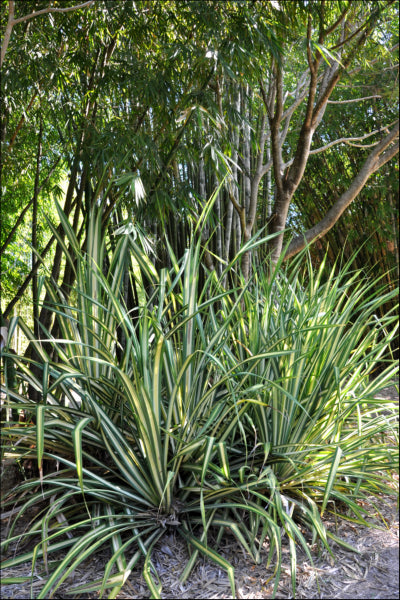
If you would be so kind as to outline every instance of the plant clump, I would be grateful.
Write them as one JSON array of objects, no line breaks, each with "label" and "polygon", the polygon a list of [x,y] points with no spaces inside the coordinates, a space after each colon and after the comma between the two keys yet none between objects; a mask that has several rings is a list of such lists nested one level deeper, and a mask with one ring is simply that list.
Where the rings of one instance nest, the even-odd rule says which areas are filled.
[{"label": "plant clump", "polygon": [[[143,556],[143,574],[153,598],[160,598],[161,588],[152,559],[154,545],[173,529],[193,550],[180,578],[186,581],[200,552],[226,570],[235,596],[234,568],[217,550],[225,531],[230,530],[254,562],[260,562],[263,547],[269,548],[268,565],[274,565],[274,594],[280,579],[282,536],[289,536],[293,595],[295,591],[297,548],[301,547],[312,562],[307,535],[331,552],[330,540],[349,548],[348,544],[326,529],[323,514],[339,512],[354,522],[368,524],[358,500],[390,490],[386,480],[398,464],[396,447],[382,441],[389,431],[397,443],[398,407],[389,399],[375,399],[376,393],[390,381],[398,369],[390,354],[398,325],[395,311],[378,318],[380,307],[395,297],[393,293],[351,270],[350,263],[327,275],[322,264],[316,272],[304,253],[285,268],[281,262],[268,272],[267,265],[255,265],[248,283],[240,279],[240,254],[219,278],[214,270],[205,276],[205,286],[198,286],[202,248],[196,236],[180,262],[171,254],[172,269],[157,272],[129,233],[120,235],[114,249],[107,247],[101,226],[101,209],[91,215],[86,253],[82,252],[61,209],[58,213],[74,255],[65,253],[77,279],[70,297],[50,279],[45,282],[60,334],[56,339],[46,331],[39,342],[21,319],[12,319],[10,328],[21,327],[35,352],[29,360],[6,353],[15,363],[19,386],[5,389],[8,406],[27,414],[25,422],[7,423],[2,432],[6,451],[11,443],[20,460],[34,460],[39,474],[22,482],[4,502],[5,509],[19,505],[2,550],[22,535],[28,551],[3,561],[3,568],[32,560],[32,581],[38,569],[45,582],[37,598],[50,598],[77,565],[107,546],[111,552],[102,577],[69,590],[76,595],[95,591],[114,599]],[[124,282],[127,271],[139,292],[137,309],[128,311],[124,299]],[[17,521],[35,504],[40,508],[27,531],[14,535]],[[222,284],[228,271],[236,273],[237,287],[226,290]],[[40,396],[38,404],[20,391],[28,383]]]}]

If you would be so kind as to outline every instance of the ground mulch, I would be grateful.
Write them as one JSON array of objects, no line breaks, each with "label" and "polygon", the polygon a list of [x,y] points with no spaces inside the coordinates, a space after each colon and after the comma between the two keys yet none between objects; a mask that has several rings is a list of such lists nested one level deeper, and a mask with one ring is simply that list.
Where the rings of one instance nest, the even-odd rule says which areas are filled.
[{"label": "ground mulch", "polygon": [[[363,503],[368,512],[367,520],[375,529],[329,515],[323,521],[332,532],[357,549],[358,553],[351,552],[332,542],[333,558],[326,549],[317,544],[310,547],[313,560],[313,565],[302,550],[298,551],[296,586],[296,598],[365,599],[390,599],[399,597],[399,549],[398,484],[393,480],[393,495],[367,498]],[[233,598],[226,572],[203,558],[199,559],[187,582],[181,583],[179,578],[188,559],[187,547],[180,537],[171,533],[163,537],[154,550],[152,559],[162,584],[161,598],[196,599],[209,598],[224,599]],[[235,568],[236,596],[240,599],[271,599],[273,588],[273,566],[266,569],[268,547],[265,551],[260,565],[254,565],[232,536],[227,535],[219,551]],[[74,597],[67,594],[73,586],[101,577],[108,558],[107,550],[87,560],[66,580],[53,596],[56,599]],[[150,593],[138,565],[116,598],[123,599],[150,598]],[[290,573],[289,542],[284,537],[282,574],[276,598],[293,598]],[[31,596],[30,583],[17,584],[1,586],[1,599],[25,599]],[[30,563],[25,563],[15,568],[4,570],[0,575],[20,577],[30,575]],[[44,584],[40,574],[36,573],[33,579],[33,597],[37,597]],[[388,388],[382,395],[392,398],[398,398],[397,388]],[[7,519],[2,521],[2,537],[6,532]],[[78,597],[97,598],[96,593]],[[10,479],[10,466],[5,471]],[[10,550],[18,553],[18,547]]]}]

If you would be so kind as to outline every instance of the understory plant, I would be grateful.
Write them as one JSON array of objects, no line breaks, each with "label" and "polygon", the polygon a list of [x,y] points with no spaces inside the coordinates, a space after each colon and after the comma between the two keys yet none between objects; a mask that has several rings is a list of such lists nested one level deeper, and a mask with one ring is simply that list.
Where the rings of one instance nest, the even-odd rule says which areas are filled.
[{"label": "understory plant", "polygon": [[[377,392],[395,377],[397,366],[390,353],[398,325],[395,311],[377,319],[380,307],[396,294],[345,265],[327,274],[324,263],[315,271],[305,252],[288,266],[258,265],[248,283],[240,280],[239,257],[225,269],[237,271],[238,288],[225,290],[215,272],[209,273],[201,290],[198,285],[202,253],[198,230],[181,261],[170,255],[172,268],[158,273],[130,234],[124,234],[111,246],[102,233],[100,208],[92,216],[84,255],[61,209],[59,214],[69,245],[64,254],[75,274],[75,285],[68,295],[50,279],[45,282],[61,334],[55,339],[45,330],[37,341],[22,319],[13,319],[10,328],[20,327],[36,352],[28,359],[7,354],[16,361],[20,389],[4,389],[9,407],[25,411],[25,422],[5,424],[2,431],[4,452],[37,465],[37,476],[25,479],[4,499],[3,510],[11,512],[8,535],[3,544],[3,554],[11,543],[26,541],[25,551],[3,561],[2,569],[32,561],[31,582],[40,576],[44,583],[36,598],[51,598],[68,576],[85,560],[108,547],[110,555],[101,577],[63,592],[74,595],[97,591],[101,597],[115,598],[139,562],[153,598],[160,598],[161,584],[151,557],[154,546],[167,533],[176,532],[192,550],[180,578],[187,580],[200,552],[226,570],[235,597],[234,568],[217,550],[223,536],[230,530],[252,560],[272,566],[275,595],[282,567],[282,537],[288,535],[293,591],[295,595],[296,557],[300,546],[312,561],[309,544],[318,541],[331,552],[330,539],[350,547],[327,529],[322,518],[328,511],[365,524],[365,512],[357,499],[391,490],[386,483],[397,466],[397,408],[390,400],[376,399]],[[16,524],[35,505],[38,512],[24,533],[15,533]],[[126,306],[126,274],[137,291],[137,306]],[[23,391],[27,383],[40,393],[40,403],[34,403]],[[254,238],[241,253],[261,242]]]}]

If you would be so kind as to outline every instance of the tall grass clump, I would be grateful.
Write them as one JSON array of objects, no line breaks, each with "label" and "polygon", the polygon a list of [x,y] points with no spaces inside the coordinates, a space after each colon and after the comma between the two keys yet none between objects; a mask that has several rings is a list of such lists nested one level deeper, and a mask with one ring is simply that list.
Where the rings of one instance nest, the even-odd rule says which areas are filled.
[{"label": "tall grass clump", "polygon": [[[130,235],[122,235],[112,251],[101,234],[101,212],[91,217],[86,254],[82,253],[71,228],[60,210],[60,217],[70,246],[64,255],[76,274],[76,283],[68,298],[52,280],[46,282],[61,335],[57,340],[45,331],[39,343],[22,320],[13,320],[11,327],[21,327],[40,359],[15,358],[21,383],[28,383],[40,393],[41,401],[36,405],[21,391],[6,389],[9,406],[25,410],[32,420],[3,427],[3,446],[21,459],[35,459],[39,476],[24,480],[4,501],[4,509],[12,511],[9,533],[2,550],[22,538],[28,543],[24,552],[2,562],[5,568],[32,561],[32,578],[43,577],[43,586],[36,598],[50,598],[75,568],[100,550],[109,549],[109,558],[101,578],[68,590],[73,596],[98,590],[100,596],[114,599],[142,558],[143,574],[153,598],[160,598],[161,586],[151,557],[154,546],[166,532],[175,531],[193,549],[187,564],[182,566],[182,582],[187,579],[199,553],[218,563],[227,573],[235,596],[234,569],[218,552],[219,541],[230,530],[254,562],[261,562],[263,549],[268,550],[267,566],[272,565],[276,592],[282,564],[282,536],[289,537],[293,591],[295,587],[297,547],[302,547],[311,560],[309,544],[319,540],[330,552],[329,539],[347,545],[327,530],[322,519],[324,513],[339,512],[356,522],[364,523],[365,514],[357,499],[390,490],[386,482],[397,465],[397,448],[383,441],[388,432],[396,441],[397,407],[388,400],[375,399],[376,393],[394,377],[397,368],[389,353],[398,323],[395,312],[378,319],[379,308],[395,295],[346,266],[323,281],[324,264],[315,272],[306,255],[270,273],[259,267],[250,281],[226,292],[215,273],[210,273],[202,290],[197,285],[201,264],[201,244],[194,241],[180,261],[171,254],[172,269],[157,273]],[[124,302],[124,284],[127,271],[140,291],[138,307],[127,307]],[[36,504],[39,511],[22,534],[15,534],[15,525]],[[227,268],[237,270],[240,257]],[[375,377],[376,364],[384,364]]]}]

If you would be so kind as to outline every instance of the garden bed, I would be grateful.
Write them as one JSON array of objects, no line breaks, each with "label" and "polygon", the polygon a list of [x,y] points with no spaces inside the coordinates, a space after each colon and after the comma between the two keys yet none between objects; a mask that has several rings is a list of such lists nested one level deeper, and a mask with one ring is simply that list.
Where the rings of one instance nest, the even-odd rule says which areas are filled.
[{"label": "garden bed", "polygon": [[[396,493],[392,495],[366,499],[362,505],[369,513],[368,522],[380,528],[370,528],[327,514],[324,521],[330,530],[358,550],[359,554],[344,549],[332,542],[335,559],[325,549],[315,545],[311,547],[313,566],[303,551],[299,550],[297,566],[296,598],[383,599],[399,598],[399,534],[398,503]],[[188,581],[183,584],[179,578],[188,559],[187,545],[180,537],[172,533],[168,536],[164,536],[153,552],[153,561],[159,575],[162,586],[161,598],[187,599],[192,598],[232,598],[229,581],[226,572],[214,564],[200,558]],[[265,548],[262,564],[254,565],[232,536],[227,535],[219,551],[235,568],[236,593],[238,598],[254,599],[271,598],[273,589],[273,568],[265,568],[269,548]],[[71,588],[102,576],[108,557],[107,552],[103,551],[83,562],[55,593],[54,598],[75,597],[67,595]],[[149,598],[150,594],[139,565],[131,575],[117,598],[122,599]],[[284,537],[282,542],[283,553],[282,575],[276,598],[292,598],[288,539]],[[30,583],[16,583],[2,586],[1,597],[10,599],[25,599],[30,597]],[[13,486],[18,475],[14,465],[3,463],[2,496]],[[30,562],[2,571],[2,577],[27,577],[30,573]],[[39,572],[33,577],[33,596],[37,597],[44,583]],[[396,387],[385,389],[381,397],[398,398]],[[28,514],[18,525],[18,532],[27,526],[32,515]],[[2,518],[2,538],[6,535],[8,518]],[[78,594],[79,598],[97,598],[98,594]],[[9,548],[9,554],[21,552],[21,548],[14,546]]]},{"label": "garden bed", "polygon": [[[316,546],[312,548],[314,567],[300,551],[297,568],[297,598],[361,598],[366,599],[399,598],[399,526],[396,497],[386,496],[369,502],[370,522],[380,526],[380,529],[372,529],[339,519],[336,525],[334,519],[329,520],[329,528],[357,549],[361,554],[356,554],[332,544],[335,556],[335,561],[326,550],[319,551]],[[228,578],[225,572],[210,562],[200,559],[189,580],[184,585],[178,580],[188,558],[185,542],[171,534],[163,539],[154,552],[154,562],[161,580],[162,588],[161,598],[232,598]],[[235,568],[237,598],[271,598],[273,585],[269,579],[274,571],[265,568],[267,549],[262,564],[254,566],[232,537],[227,536],[221,550],[222,555],[229,560]],[[71,587],[92,579],[101,576],[108,557],[103,552],[87,561],[75,571],[55,594],[54,598],[65,598]],[[117,597],[121,599],[151,597],[138,567]],[[283,541],[283,553],[288,557],[283,562],[283,575],[276,598],[292,598],[288,543]],[[2,586],[2,598],[25,599],[30,597],[30,585],[26,583]],[[2,572],[2,576],[24,577],[30,574],[30,563]],[[37,574],[33,580],[34,597],[38,594],[43,583]],[[97,594],[89,594],[87,598],[97,598]]]}]

